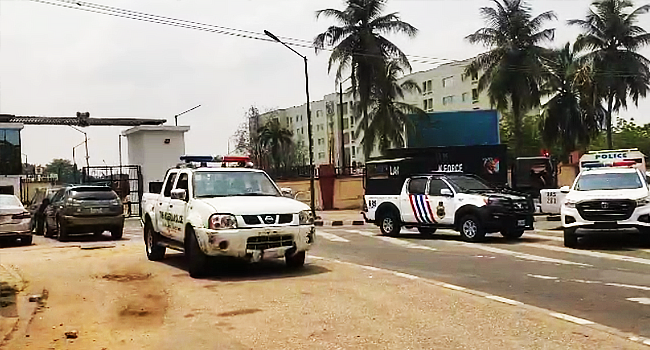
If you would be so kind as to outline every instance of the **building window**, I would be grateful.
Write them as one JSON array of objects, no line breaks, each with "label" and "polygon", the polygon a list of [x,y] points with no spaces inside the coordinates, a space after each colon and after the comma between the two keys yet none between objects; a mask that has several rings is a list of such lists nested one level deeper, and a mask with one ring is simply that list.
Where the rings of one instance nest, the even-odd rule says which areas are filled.
[{"label": "building window", "polygon": [[290,119],[291,118],[287,117],[286,118],[287,125],[291,124],[290,123]]},{"label": "building window", "polygon": [[296,118],[296,122],[300,121],[299,120],[299,116],[297,114]]},{"label": "building window", "polygon": [[422,93],[425,95],[430,93],[431,91],[432,93],[432,81],[430,80],[426,81],[425,80],[422,84]]},{"label": "building window", "polygon": [[19,129],[0,129],[0,175],[20,175],[22,172],[22,159],[21,154],[20,131]]},{"label": "building window", "polygon": [[348,129],[349,127],[349,120],[348,118],[344,118],[343,121],[343,129]]},{"label": "building window", "polygon": [[352,131],[350,133],[351,140],[354,141],[355,139],[355,133],[356,132]]},{"label": "building window", "polygon": [[472,99],[473,103],[475,103],[479,102],[479,94],[478,89],[474,88],[473,90],[472,88]]},{"label": "building window", "polygon": [[425,111],[432,111],[433,109],[433,98],[430,98],[423,101],[423,106]]},{"label": "building window", "polygon": [[325,142],[324,138],[319,138],[318,141],[318,145],[323,145],[325,143],[324,140]]},{"label": "building window", "polygon": [[345,144],[349,144],[350,142],[350,134],[348,133],[344,133],[343,137],[344,143]]},{"label": "building window", "polygon": [[443,97],[443,105],[448,105],[453,104],[454,96],[446,96],[448,97]]},{"label": "building window", "polygon": [[471,76],[472,81],[474,82],[478,80],[478,73],[472,73]]},{"label": "building window", "polygon": [[296,129],[296,134],[297,136],[300,132],[300,129],[298,129],[300,128]]},{"label": "building window", "polygon": [[452,87],[454,84],[454,77],[452,76],[450,77],[445,78],[442,80],[442,84],[443,88],[445,88]]},{"label": "building window", "polygon": [[319,118],[322,116],[322,110],[317,110],[316,113],[316,117]]},{"label": "building window", "polygon": [[350,128],[354,128],[354,118],[355,120],[354,116],[351,116],[350,119],[349,124],[350,122]]},{"label": "building window", "polygon": [[301,130],[301,134],[304,134],[304,127],[301,127],[300,132]]},{"label": "building window", "polygon": [[463,93],[462,96],[462,102],[468,102],[469,98],[469,93]]},{"label": "building window", "polygon": [[318,158],[320,159],[324,159],[325,157],[325,152],[319,152],[318,154]]},{"label": "building window", "polygon": [[351,154],[353,158],[356,157],[356,148],[357,147],[353,146],[351,148]]}]

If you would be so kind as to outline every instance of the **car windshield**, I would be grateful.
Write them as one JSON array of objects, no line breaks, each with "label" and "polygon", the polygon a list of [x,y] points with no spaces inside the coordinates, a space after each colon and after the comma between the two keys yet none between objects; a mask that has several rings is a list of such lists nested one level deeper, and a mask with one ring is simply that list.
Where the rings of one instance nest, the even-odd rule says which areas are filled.
[{"label": "car windshield", "polygon": [[220,172],[199,172],[195,173],[194,180],[195,194],[197,198],[206,197],[245,196],[282,196],[277,188],[265,173],[257,172],[231,172],[222,171]]},{"label": "car windshield", "polygon": [[637,173],[602,173],[600,174],[585,174],[579,177],[575,185],[574,189],[578,191],[610,190],[633,189],[643,188],[643,183],[640,177]]},{"label": "car windshield", "polygon": [[456,192],[475,192],[488,191],[493,189],[490,185],[475,177],[467,176],[450,176],[449,179]]},{"label": "car windshield", "polygon": [[0,208],[15,207],[22,207],[22,203],[20,201],[16,196],[12,195],[0,195]]}]

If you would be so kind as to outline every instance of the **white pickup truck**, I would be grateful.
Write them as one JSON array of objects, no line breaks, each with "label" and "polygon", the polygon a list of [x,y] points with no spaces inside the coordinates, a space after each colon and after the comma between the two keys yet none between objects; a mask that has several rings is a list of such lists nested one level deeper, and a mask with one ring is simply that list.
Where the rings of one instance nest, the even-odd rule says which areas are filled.
[{"label": "white pickup truck", "polygon": [[[241,258],[256,262],[264,258],[285,258],[288,266],[297,267],[304,265],[306,251],[310,249],[316,239],[312,213],[307,205],[292,199],[283,197],[280,190],[264,171],[247,168],[243,168],[194,166],[190,163],[167,171],[162,189],[159,194],[144,194],[143,199],[143,212],[144,234],[147,257],[151,260],[160,260],[164,258],[166,248],[184,251],[189,263],[190,276],[199,277],[204,273],[208,258],[212,256]],[[185,161],[191,161],[191,157],[184,157]]]}]

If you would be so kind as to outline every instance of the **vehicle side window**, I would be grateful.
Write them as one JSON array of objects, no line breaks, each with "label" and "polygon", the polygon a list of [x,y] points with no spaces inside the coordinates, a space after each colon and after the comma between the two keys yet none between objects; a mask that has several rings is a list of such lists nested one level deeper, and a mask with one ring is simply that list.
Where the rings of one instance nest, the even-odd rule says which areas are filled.
[{"label": "vehicle side window", "polygon": [[52,203],[60,201],[63,197],[65,193],[65,189],[61,189],[53,196],[51,201]]},{"label": "vehicle side window", "polygon": [[188,197],[189,195],[189,183],[188,178],[189,178],[187,173],[183,173],[181,174],[180,174],[179,178],[176,184],[175,189],[182,189],[186,190]]},{"label": "vehicle side window", "polygon": [[425,194],[426,189],[426,185],[429,179],[425,178],[414,178],[409,181],[408,190],[409,194]]},{"label": "vehicle side window", "polygon": [[441,194],[441,190],[444,189],[449,189],[449,188],[445,182],[439,179],[433,179],[430,181],[429,188],[429,194],[435,196],[440,196]]},{"label": "vehicle side window", "polygon": [[168,177],[165,186],[163,195],[165,196],[163,197],[171,197],[171,193],[174,182],[177,176],[177,173],[171,173]]}]

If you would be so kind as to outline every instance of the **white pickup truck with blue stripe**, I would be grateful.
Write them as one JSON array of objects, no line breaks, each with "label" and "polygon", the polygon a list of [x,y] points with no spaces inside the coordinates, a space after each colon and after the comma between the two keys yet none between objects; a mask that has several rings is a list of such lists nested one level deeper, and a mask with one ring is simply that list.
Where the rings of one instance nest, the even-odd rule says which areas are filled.
[{"label": "white pickup truck with blue stripe", "polygon": [[466,241],[481,241],[487,233],[499,232],[506,238],[520,238],[525,230],[533,230],[533,200],[524,195],[505,189],[496,189],[476,176],[457,173],[434,173],[432,174],[412,176],[406,179],[401,186],[401,193],[387,194],[386,186],[373,186],[372,179],[367,179],[364,209],[366,221],[378,225],[384,235],[392,236],[400,233],[402,227],[409,228],[417,228],[422,234],[431,235],[439,228],[450,228],[460,232]]}]

